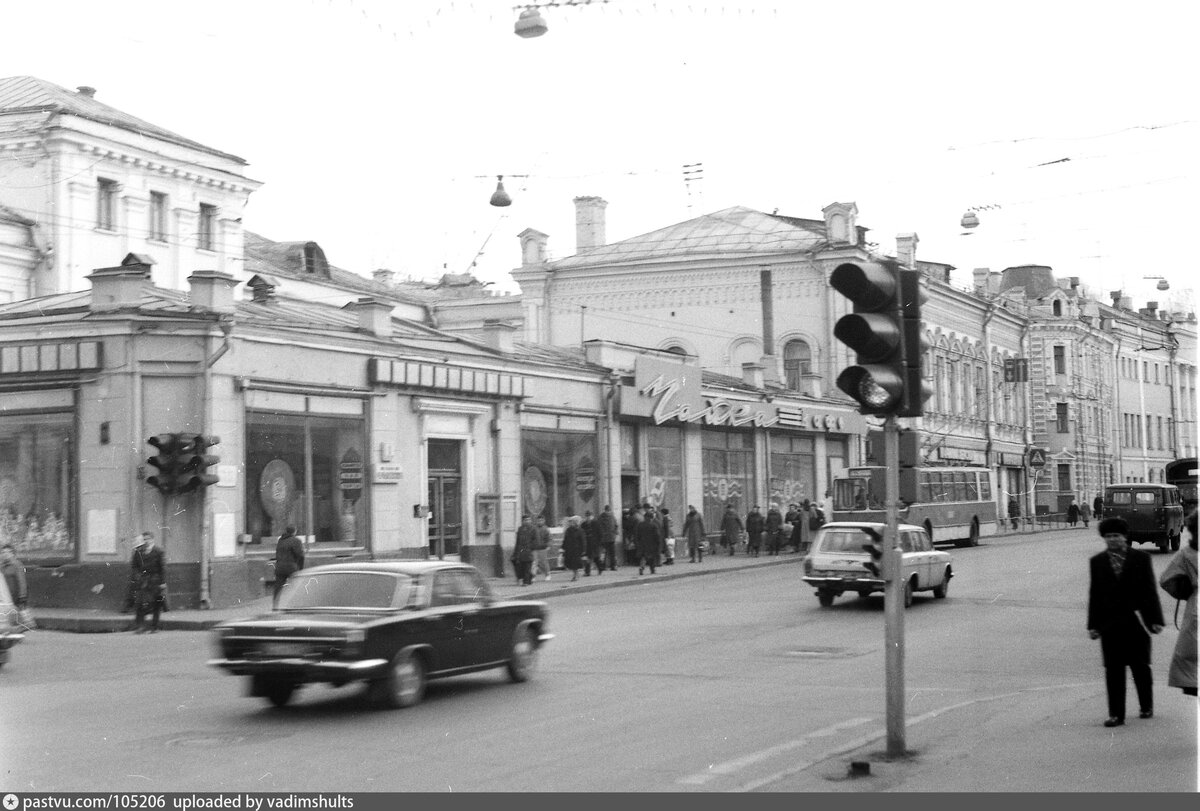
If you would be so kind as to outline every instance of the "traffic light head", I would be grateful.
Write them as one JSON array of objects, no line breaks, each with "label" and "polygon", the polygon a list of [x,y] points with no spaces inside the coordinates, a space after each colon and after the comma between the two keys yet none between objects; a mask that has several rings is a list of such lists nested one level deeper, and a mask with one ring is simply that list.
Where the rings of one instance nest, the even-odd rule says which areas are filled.
[{"label": "traffic light head", "polygon": [[148,458],[147,463],[156,469],[156,472],[146,478],[146,482],[157,489],[163,494],[168,495],[176,492],[178,487],[179,459],[179,453],[181,445],[181,439],[178,434],[169,433],[151,436],[146,442],[156,449],[155,455]]},{"label": "traffic light head", "polygon": [[883,563],[884,547],[882,534],[870,527],[864,527],[862,531],[869,536],[870,542],[862,544],[862,548],[869,553],[870,559],[863,562],[863,566],[877,578],[883,578]]},{"label": "traffic light head", "polygon": [[200,435],[185,435],[181,438],[182,446],[180,457],[180,471],[178,492],[186,493],[219,483],[219,476],[209,470],[220,461],[220,457],[209,452],[212,446],[220,444],[220,437]]},{"label": "traffic light head", "polygon": [[919,310],[924,296],[919,271],[903,269],[893,260],[878,262],[842,263],[830,275],[830,285],[852,303],[853,311],[839,319],[834,328],[835,337],[856,353],[856,363],[842,370],[836,381],[839,388],[857,402],[861,413],[878,415],[921,416],[928,388],[922,379],[921,364],[925,348]]}]

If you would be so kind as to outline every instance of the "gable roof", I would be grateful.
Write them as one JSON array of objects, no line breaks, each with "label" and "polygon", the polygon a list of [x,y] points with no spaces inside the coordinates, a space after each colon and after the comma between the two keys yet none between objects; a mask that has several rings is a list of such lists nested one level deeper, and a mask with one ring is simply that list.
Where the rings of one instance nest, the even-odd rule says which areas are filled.
[{"label": "gable roof", "polygon": [[773,255],[808,251],[827,243],[822,222],[768,214],[742,206],[735,206],[628,239],[586,250],[578,254],[549,263],[555,269],[607,264],[621,264],[720,255]]},{"label": "gable roof", "polygon": [[0,78],[0,115],[43,111],[75,116],[198,150],[245,165],[246,161],[240,157],[217,150],[135,117],[101,102],[90,95],[66,89],[47,81],[29,76]]}]

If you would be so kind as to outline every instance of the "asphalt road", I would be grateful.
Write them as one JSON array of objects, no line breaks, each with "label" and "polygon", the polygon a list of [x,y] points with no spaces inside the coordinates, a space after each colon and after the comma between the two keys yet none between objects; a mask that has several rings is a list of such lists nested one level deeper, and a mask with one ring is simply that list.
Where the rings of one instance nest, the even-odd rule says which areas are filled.
[{"label": "asphalt road", "polygon": [[[552,640],[531,683],[514,685],[499,671],[431,684],[425,703],[406,711],[380,711],[367,704],[361,688],[306,687],[283,711],[244,695],[242,680],[204,666],[212,653],[207,632],[165,632],[153,635],[34,632],[0,675],[0,759],[6,791],[630,791],[635,792],[939,790],[1195,790],[1195,740],[1186,740],[1188,719],[1172,720],[1171,706],[1187,706],[1163,684],[1175,631],[1156,639],[1154,650],[1160,717],[1130,734],[1167,736],[1166,755],[1131,763],[1110,731],[1098,726],[1105,713],[1099,649],[1085,632],[1086,557],[1101,547],[1094,532],[1079,530],[1008,539],[954,552],[956,573],[946,601],[921,593],[905,615],[907,739],[916,756],[911,764],[877,763],[869,781],[844,779],[843,753],[881,749],[884,703],[882,598],[843,597],[824,610],[791,565],[555,597],[550,603]],[[1088,749],[1064,756],[1060,744],[1078,745],[1089,736],[1110,753],[1107,767]],[[986,756],[989,750],[1015,752],[1009,759]]]}]

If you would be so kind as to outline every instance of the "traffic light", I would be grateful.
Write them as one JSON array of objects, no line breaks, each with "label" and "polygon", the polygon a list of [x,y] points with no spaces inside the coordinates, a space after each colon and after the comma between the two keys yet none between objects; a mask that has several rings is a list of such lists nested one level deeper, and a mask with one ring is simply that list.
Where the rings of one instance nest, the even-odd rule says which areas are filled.
[{"label": "traffic light", "polygon": [[147,459],[148,464],[156,468],[158,472],[146,478],[146,482],[157,489],[166,496],[177,492],[178,480],[179,451],[181,446],[180,435],[173,433],[154,435],[146,441],[156,449],[157,453]]},{"label": "traffic light", "polygon": [[919,481],[922,458],[921,452],[922,432],[914,430],[901,430],[898,435],[898,450],[899,500],[907,505],[919,501]]},{"label": "traffic light", "polygon": [[871,542],[862,544],[862,548],[870,554],[870,560],[863,562],[863,566],[878,578],[883,578],[883,562],[884,552],[883,537],[876,529],[865,527],[861,530],[871,538]]},{"label": "traffic light", "polygon": [[180,453],[179,479],[178,492],[186,493],[218,483],[220,477],[208,469],[220,462],[220,457],[207,452],[211,447],[220,444],[219,436],[185,435],[181,438],[182,446]]},{"label": "traffic light", "polygon": [[861,413],[875,415],[921,416],[930,391],[922,379],[921,367],[925,345],[920,315],[924,293],[921,287],[919,271],[902,269],[894,260],[880,262],[842,263],[830,275],[830,285],[853,303],[853,312],[840,318],[834,328],[834,336],[856,353],[856,364],[843,369],[836,381],[838,387],[857,402]]}]

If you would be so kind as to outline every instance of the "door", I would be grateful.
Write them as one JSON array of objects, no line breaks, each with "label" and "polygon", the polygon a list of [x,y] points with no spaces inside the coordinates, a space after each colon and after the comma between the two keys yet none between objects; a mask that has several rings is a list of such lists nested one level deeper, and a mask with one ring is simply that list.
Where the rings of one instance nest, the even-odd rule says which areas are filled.
[{"label": "door", "polygon": [[459,555],[461,550],[463,523],[461,445],[460,440],[430,439],[428,443],[428,461],[429,555],[442,560],[449,555]]}]

